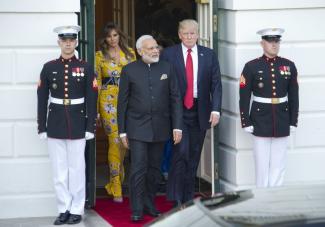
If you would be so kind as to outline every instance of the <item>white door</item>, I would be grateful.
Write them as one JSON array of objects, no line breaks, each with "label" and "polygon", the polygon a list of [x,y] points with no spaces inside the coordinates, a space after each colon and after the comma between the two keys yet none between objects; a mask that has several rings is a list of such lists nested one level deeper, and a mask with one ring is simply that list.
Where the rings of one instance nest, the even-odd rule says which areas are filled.
[{"label": "white door", "polygon": [[199,25],[199,36],[198,43],[203,46],[210,47],[208,48],[213,48],[213,39],[212,34],[213,36],[212,27],[212,16],[213,6],[212,8],[213,1],[211,0],[197,0],[197,17]]},{"label": "white door", "polygon": [[[196,0],[197,4],[197,18],[199,26],[199,35],[198,44],[211,48],[213,48],[213,32],[212,28],[213,24],[212,23],[213,5],[213,0]],[[213,134],[213,130],[208,130],[206,136],[202,150],[201,159],[200,164],[198,170],[198,176],[211,183],[212,187],[211,191],[213,195],[215,191],[214,186],[215,173],[214,172],[215,167],[214,164],[214,148],[213,139],[214,135]]]}]

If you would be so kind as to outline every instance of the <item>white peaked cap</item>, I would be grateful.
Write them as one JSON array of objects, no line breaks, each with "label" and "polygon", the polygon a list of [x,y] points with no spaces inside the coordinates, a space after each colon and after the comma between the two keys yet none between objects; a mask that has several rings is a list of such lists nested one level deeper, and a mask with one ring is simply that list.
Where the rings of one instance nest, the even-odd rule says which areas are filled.
[{"label": "white peaked cap", "polygon": [[272,37],[276,36],[280,36],[280,38],[283,32],[284,34],[284,29],[280,28],[268,28],[264,29],[257,31],[257,34],[261,35],[262,37],[265,36],[272,36],[270,37],[274,36]]},{"label": "white peaked cap", "polygon": [[56,27],[52,30],[57,33],[58,33],[58,36],[64,38],[64,37],[66,38],[70,37],[71,38],[77,38],[77,35],[78,33],[81,29],[81,27],[77,25],[69,25],[65,26],[62,26]]}]

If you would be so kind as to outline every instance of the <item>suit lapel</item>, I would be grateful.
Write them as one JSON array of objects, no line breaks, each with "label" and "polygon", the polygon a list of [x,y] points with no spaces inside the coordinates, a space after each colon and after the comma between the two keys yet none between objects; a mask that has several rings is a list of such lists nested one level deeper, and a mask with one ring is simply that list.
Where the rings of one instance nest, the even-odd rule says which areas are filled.
[{"label": "suit lapel", "polygon": [[176,55],[176,59],[178,67],[179,66],[181,73],[182,73],[181,78],[185,85],[187,84],[186,79],[186,71],[185,67],[184,58],[183,56],[181,44],[177,46]]},{"label": "suit lapel", "polygon": [[201,46],[197,45],[198,55],[198,68],[197,81],[197,85],[199,84],[202,76],[203,76],[204,60],[204,54],[202,50]]}]

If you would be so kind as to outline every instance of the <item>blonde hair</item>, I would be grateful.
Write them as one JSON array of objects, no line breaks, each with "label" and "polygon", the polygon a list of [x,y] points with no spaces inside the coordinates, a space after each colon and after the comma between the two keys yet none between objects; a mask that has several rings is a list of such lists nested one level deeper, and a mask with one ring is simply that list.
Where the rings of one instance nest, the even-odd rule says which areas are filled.
[{"label": "blonde hair", "polygon": [[194,26],[196,28],[197,32],[199,31],[199,27],[197,21],[196,21],[192,19],[185,19],[179,22],[178,32],[179,31],[183,29],[188,26]]}]

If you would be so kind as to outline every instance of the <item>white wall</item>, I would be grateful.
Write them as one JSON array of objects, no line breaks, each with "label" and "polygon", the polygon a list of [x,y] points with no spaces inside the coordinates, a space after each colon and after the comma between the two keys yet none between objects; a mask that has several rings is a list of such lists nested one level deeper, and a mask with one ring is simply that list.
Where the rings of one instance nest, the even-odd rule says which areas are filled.
[{"label": "white wall", "polygon": [[325,103],[323,99],[325,95],[325,73],[323,52],[325,52],[325,31],[321,25],[322,21],[325,21],[325,0],[276,0],[272,1],[262,0],[219,0],[219,56],[223,81],[223,114],[220,127],[220,138],[221,144],[220,148],[221,182],[224,190],[240,189],[254,187],[255,181],[252,151],[251,135],[244,133],[240,126],[239,109],[238,103],[239,99],[239,80],[244,64],[248,61],[262,55],[262,50],[259,45],[260,37],[255,34],[257,30],[268,27],[283,27],[286,31],[282,36],[281,50],[279,55],[288,58],[295,62],[298,70],[300,91],[300,109],[297,132],[290,137],[290,145],[288,153],[288,165],[285,184],[317,183],[325,182],[325,167],[324,163],[325,157]]},{"label": "white wall", "polygon": [[0,218],[44,216],[53,216],[57,213],[51,173],[51,168],[45,142],[39,140],[37,135],[36,112],[37,105],[36,91],[39,74],[43,64],[51,59],[59,57],[60,52],[56,43],[57,37],[52,31],[55,26],[70,24],[77,24],[77,16],[74,12],[80,12],[80,4],[78,0],[32,0],[26,1],[16,0],[0,1],[0,26],[2,30],[0,38],[0,66],[2,70],[0,76],[0,174]]}]

